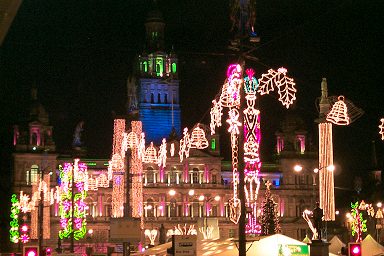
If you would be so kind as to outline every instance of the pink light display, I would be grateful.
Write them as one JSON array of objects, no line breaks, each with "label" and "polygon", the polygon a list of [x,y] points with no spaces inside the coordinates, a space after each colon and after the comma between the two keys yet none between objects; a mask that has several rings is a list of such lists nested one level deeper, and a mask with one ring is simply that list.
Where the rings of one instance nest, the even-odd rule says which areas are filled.
[{"label": "pink light display", "polygon": [[[246,233],[251,234],[259,234],[261,231],[261,227],[257,222],[257,199],[260,183],[258,175],[261,165],[259,154],[259,149],[261,136],[260,127],[260,111],[255,108],[256,98],[256,93],[262,94],[268,94],[276,88],[279,95],[279,100],[287,109],[292,104],[296,98],[296,88],[292,78],[286,76],[287,70],[284,68],[280,68],[276,71],[272,69],[268,70],[268,74],[263,74],[259,82],[254,76],[255,72],[251,69],[245,70],[246,76],[242,80],[242,67],[237,64],[231,64],[227,70],[227,77],[218,100],[212,100],[213,105],[211,109],[211,134],[215,134],[215,127],[221,126],[222,107],[229,108],[227,123],[229,124],[228,130],[231,136],[232,158],[233,184],[233,198],[229,199],[230,213],[230,218],[234,223],[238,223],[241,213],[241,206],[238,194],[239,176],[238,164],[240,160],[238,154],[240,127],[243,125],[244,139],[243,145],[244,149],[244,161],[245,165],[244,172],[245,176],[244,185],[246,201],[245,205],[252,210],[247,213],[248,221],[246,225]],[[242,85],[246,94],[245,98],[247,106],[243,113],[239,112],[240,106],[240,90]],[[239,120],[240,114],[243,114],[243,124]]]},{"label": "pink light display", "polygon": [[[87,167],[85,163],[81,163],[79,159],[74,159],[74,163],[65,163],[59,167],[60,171],[61,184],[60,189],[61,190],[59,208],[60,222],[61,228],[59,231],[59,237],[62,239],[70,237],[73,233],[74,240],[78,240],[84,237],[86,233],[86,205],[85,200],[87,193],[88,186],[87,185],[88,178]],[[73,211],[73,217],[71,216]],[[72,224],[72,218],[74,221]]]},{"label": "pink light display", "polygon": [[251,212],[247,213],[248,217],[248,222],[246,225],[246,233],[251,234],[257,234],[261,233],[261,226],[257,222],[257,200],[260,183],[258,175],[261,166],[261,162],[259,156],[259,148],[261,136],[260,125],[260,111],[255,108],[256,95],[254,91],[250,90],[246,95],[247,108],[244,111],[244,157],[245,167],[244,171],[245,177],[245,185],[246,207],[250,208]]}]

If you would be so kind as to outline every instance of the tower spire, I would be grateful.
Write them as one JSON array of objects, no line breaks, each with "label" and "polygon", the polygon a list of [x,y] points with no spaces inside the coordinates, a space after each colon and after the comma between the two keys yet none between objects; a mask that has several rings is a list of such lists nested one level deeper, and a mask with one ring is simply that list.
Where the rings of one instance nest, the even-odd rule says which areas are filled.
[{"label": "tower spire", "polygon": [[320,122],[324,121],[326,116],[330,109],[330,103],[328,97],[327,81],[326,78],[322,78],[321,87],[321,96],[319,106],[319,116]]}]

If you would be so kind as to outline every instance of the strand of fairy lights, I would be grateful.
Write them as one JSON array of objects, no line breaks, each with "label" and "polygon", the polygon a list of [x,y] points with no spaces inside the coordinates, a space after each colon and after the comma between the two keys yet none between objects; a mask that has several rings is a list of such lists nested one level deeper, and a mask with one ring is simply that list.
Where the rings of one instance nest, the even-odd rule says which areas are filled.
[{"label": "strand of fairy lights", "polygon": [[109,165],[109,170],[110,176],[113,180],[112,195],[112,217],[116,218],[124,216],[124,207],[125,195],[124,191],[125,183],[124,179],[125,169],[125,153],[127,149],[128,145],[128,135],[125,131],[125,119],[115,119],[114,122],[113,149],[112,147],[112,158]]},{"label": "strand of fairy lights", "polygon": [[[131,195],[132,207],[132,217],[137,218],[141,218],[141,228],[144,229],[143,214],[143,182],[142,175],[143,173],[142,160],[139,155],[139,151],[138,147],[140,145],[135,145],[131,148],[132,162],[130,171],[132,176],[132,191]],[[142,123],[139,121],[132,121],[131,125],[132,127],[132,132],[139,136],[142,132]]]}]

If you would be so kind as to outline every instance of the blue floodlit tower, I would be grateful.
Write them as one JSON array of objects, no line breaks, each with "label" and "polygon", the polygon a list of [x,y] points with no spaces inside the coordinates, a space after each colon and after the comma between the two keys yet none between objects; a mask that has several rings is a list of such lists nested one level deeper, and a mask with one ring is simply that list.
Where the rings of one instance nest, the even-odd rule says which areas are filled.
[{"label": "blue floodlit tower", "polygon": [[133,80],[128,80],[128,111],[138,110],[138,120],[142,121],[145,134],[146,141],[152,141],[156,144],[160,144],[162,139],[170,137],[171,134],[180,136],[181,130],[179,95],[178,64],[178,60],[173,50],[168,54],[164,51],[164,30],[165,24],[163,20],[162,15],[157,9],[149,12],[145,25],[146,31],[146,48],[142,54],[138,56],[137,66],[138,74],[138,83],[137,100],[130,100],[130,95],[136,94],[135,89],[136,82]]}]

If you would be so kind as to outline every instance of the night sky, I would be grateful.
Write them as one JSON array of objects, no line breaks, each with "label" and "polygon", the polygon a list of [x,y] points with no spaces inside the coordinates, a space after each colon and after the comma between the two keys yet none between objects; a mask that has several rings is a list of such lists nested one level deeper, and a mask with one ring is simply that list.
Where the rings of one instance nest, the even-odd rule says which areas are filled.
[{"label": "night sky", "polygon": [[[112,1],[68,0],[53,1],[39,0],[24,0],[1,48],[0,56],[1,142],[3,161],[8,155],[11,139],[11,126],[23,119],[27,113],[30,96],[30,89],[34,84],[38,89],[38,98],[49,113],[58,150],[62,152],[70,149],[74,129],[79,120],[85,120],[86,145],[93,156],[109,157],[111,150],[113,122],[113,116],[125,113],[126,95],[126,79],[132,72],[134,57],[144,49],[144,21],[153,1],[116,0]],[[334,127],[334,158],[338,168],[336,175],[347,177],[364,174],[371,166],[371,141],[375,140],[379,165],[382,166],[384,155],[384,143],[378,133],[379,119],[384,116],[382,72],[383,40],[383,4],[382,0],[348,1],[257,0],[257,29],[262,41],[250,55],[259,58],[258,62],[246,60],[246,66],[255,68],[258,78],[270,68],[287,67],[289,76],[295,79],[298,91],[295,109],[307,123],[307,128],[317,141],[317,128],[314,121],[318,114],[315,105],[316,98],[320,96],[320,84],[323,76],[327,78],[329,95],[343,95],[365,111],[364,115],[349,127]],[[157,2],[166,22],[166,47],[169,51],[173,47],[179,58],[180,89],[183,127],[191,127],[198,122],[209,123],[210,102],[218,92],[225,78],[226,65],[238,59],[237,53],[228,50],[231,24],[228,13],[228,1],[218,0],[171,0]],[[272,160],[275,133],[286,111],[277,101],[276,96],[263,96],[259,103],[262,114],[262,160]],[[343,185],[340,178],[336,177],[337,182]]]}]

